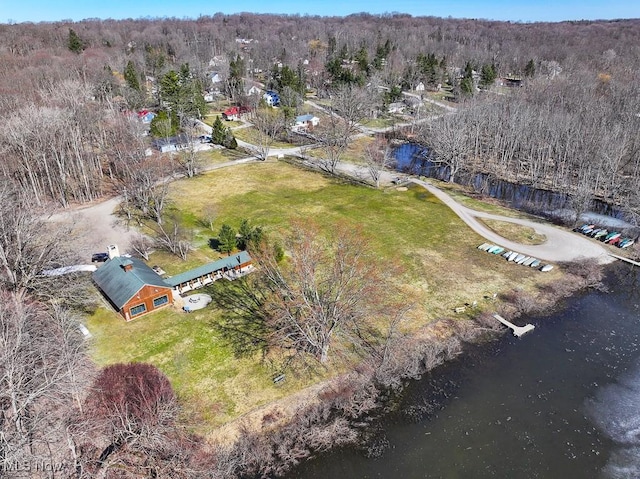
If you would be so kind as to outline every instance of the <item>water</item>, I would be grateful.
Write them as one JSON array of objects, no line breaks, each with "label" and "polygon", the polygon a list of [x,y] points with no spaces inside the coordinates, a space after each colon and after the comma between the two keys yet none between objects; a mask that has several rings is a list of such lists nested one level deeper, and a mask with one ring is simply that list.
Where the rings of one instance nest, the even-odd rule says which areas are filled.
[{"label": "water", "polygon": [[[459,359],[416,382],[407,390],[397,411],[378,420],[372,427],[372,436],[367,447],[340,449],[306,463],[289,477],[302,479],[327,478],[586,478],[615,479],[640,477],[640,308],[638,271],[616,264],[617,273],[608,278],[610,293],[592,292],[570,300],[563,311],[548,317],[527,318],[537,329],[519,340],[508,334],[491,344],[473,348]],[[373,445],[386,446],[379,457],[367,458],[364,450]]]},{"label": "water", "polygon": [[[464,185],[471,186],[475,191],[487,196],[507,202],[513,207],[537,214],[556,217],[558,213],[571,207],[571,198],[566,193],[547,190],[524,184],[510,182],[498,179],[489,174],[462,171],[456,175],[456,182]],[[433,162],[429,159],[429,149],[410,143],[405,143],[400,145],[393,150],[393,156],[398,170],[446,181],[449,177],[449,168]],[[591,209],[594,213],[621,220],[625,220],[625,215],[622,210],[595,198],[592,202]]]}]

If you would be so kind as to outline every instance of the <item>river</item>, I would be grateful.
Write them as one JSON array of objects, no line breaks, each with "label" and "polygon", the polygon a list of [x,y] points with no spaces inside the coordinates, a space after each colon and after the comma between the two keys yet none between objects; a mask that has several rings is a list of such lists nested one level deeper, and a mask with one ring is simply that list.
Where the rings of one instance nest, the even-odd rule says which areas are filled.
[{"label": "river", "polygon": [[[393,413],[384,415],[372,424],[370,441],[365,447],[337,449],[303,464],[289,476],[297,479],[334,478],[574,478],[640,478],[640,269],[616,263],[607,277],[608,293],[594,291],[569,299],[562,310],[547,316],[525,318],[536,326],[536,330],[519,339],[508,334],[488,344],[471,347],[462,356],[410,385]],[[379,450],[374,458],[365,451]]]}]

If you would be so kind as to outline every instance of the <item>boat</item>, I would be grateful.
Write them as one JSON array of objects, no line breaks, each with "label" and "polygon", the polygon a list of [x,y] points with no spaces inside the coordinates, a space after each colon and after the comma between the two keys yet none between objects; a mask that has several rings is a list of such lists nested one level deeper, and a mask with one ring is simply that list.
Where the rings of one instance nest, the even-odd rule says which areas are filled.
[{"label": "boat", "polygon": [[525,266],[530,266],[533,262],[536,259],[533,257],[529,257],[529,258],[525,260],[522,264]]},{"label": "boat", "polygon": [[591,228],[592,229],[596,226],[593,224],[585,224],[579,228],[579,232],[584,233],[587,229]]},{"label": "boat", "polygon": [[606,229],[602,229],[604,230],[601,230],[596,234],[592,236],[596,239],[600,239],[606,237],[609,233],[610,232]]},{"label": "boat", "polygon": [[530,265],[530,267],[535,268],[537,268],[541,263],[542,262],[538,259],[534,259],[534,260]]},{"label": "boat", "polygon": [[516,263],[518,264],[522,264],[527,260],[531,258],[528,256],[526,256],[520,260],[516,260]]},{"label": "boat", "polygon": [[508,259],[508,257],[514,252],[510,250],[509,250],[505,252],[501,255],[506,259]]},{"label": "boat", "polygon": [[619,245],[619,244],[621,241],[621,236],[618,236],[614,238],[610,240],[609,239],[609,244],[612,245]]},{"label": "boat", "polygon": [[518,254],[514,259],[514,262],[517,263],[518,263],[524,260],[525,257],[526,259],[526,255],[522,254]]},{"label": "boat", "polygon": [[600,233],[603,229],[604,228],[594,228],[589,234],[589,236],[594,237],[595,237],[595,235]]},{"label": "boat", "polygon": [[595,226],[594,225],[590,225],[590,226],[583,230],[582,231],[583,234],[587,235],[591,233],[595,228]]},{"label": "boat", "polygon": [[495,255],[497,255],[501,254],[504,250],[504,248],[500,247],[498,247],[489,252]]},{"label": "boat", "polygon": [[514,252],[511,253],[507,259],[509,261],[514,261],[515,259],[519,254],[519,253],[514,251]]},{"label": "boat", "polygon": [[632,239],[628,239],[619,247],[623,248],[627,248],[634,244],[635,241]]},{"label": "boat", "polygon": [[478,248],[479,250],[486,251],[491,247],[494,246],[488,243],[484,243],[478,246]]},{"label": "boat", "polygon": [[617,232],[612,232],[607,235],[606,236],[603,241],[606,243],[612,240],[621,236],[621,233]]},{"label": "boat", "polygon": [[589,225],[588,224],[584,224],[578,227],[573,228],[573,231],[576,232],[580,232]]},{"label": "boat", "polygon": [[540,268],[540,271],[543,272],[547,272],[552,270],[554,266],[550,264],[546,264]]},{"label": "boat", "polygon": [[495,245],[491,245],[491,247],[486,250],[489,253],[493,253],[496,249],[500,248],[499,246]]}]

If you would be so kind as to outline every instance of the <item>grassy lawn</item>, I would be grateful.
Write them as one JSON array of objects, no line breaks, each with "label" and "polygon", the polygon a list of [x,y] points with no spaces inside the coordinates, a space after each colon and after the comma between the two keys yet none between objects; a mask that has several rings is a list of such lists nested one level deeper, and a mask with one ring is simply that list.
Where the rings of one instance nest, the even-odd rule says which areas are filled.
[{"label": "grassy lawn", "polygon": [[[285,235],[292,219],[312,219],[324,228],[340,222],[360,226],[379,262],[400,264],[405,271],[397,280],[403,290],[403,300],[414,306],[405,325],[406,330],[416,330],[438,318],[451,315],[454,307],[477,301],[483,307],[490,307],[484,297],[517,285],[533,289],[541,274],[528,268],[517,268],[495,256],[484,253],[476,248],[483,240],[465,226],[455,214],[420,187],[378,190],[349,184],[281,162],[248,163],[171,184],[171,207],[185,225],[193,230],[195,248],[186,263],[164,253],[154,253],[148,264],[159,264],[169,275],[181,272],[219,257],[209,246],[209,239],[215,236],[223,222],[238,227],[242,218],[247,218],[255,225],[261,225],[274,237]],[[146,361],[154,364],[167,374],[185,406],[185,414],[198,422],[203,433],[259,406],[287,395],[317,381],[318,377],[288,378],[283,385],[273,386],[272,379],[273,372],[256,357],[236,358],[214,328],[220,312],[211,307],[188,314],[171,307],[127,323],[115,313],[100,309],[88,319],[87,326],[94,336],[92,351],[94,359],[101,365],[127,361]],[[203,220],[212,206],[217,214],[211,231]],[[334,363],[323,374],[332,374],[345,365]],[[546,275],[544,280],[553,280],[556,276]]]},{"label": "grassy lawn", "polygon": [[538,245],[544,243],[546,240],[546,236],[535,232],[533,228],[520,225],[508,222],[485,219],[478,218],[478,221],[484,223],[487,227],[501,236],[509,240],[528,245]]},{"label": "grassy lawn", "polygon": [[[248,127],[250,128],[245,128],[233,130],[233,134],[237,139],[253,144],[257,145],[261,143],[260,138],[263,134],[253,127]],[[283,142],[273,141],[270,145],[271,148],[285,148],[294,146],[289,143]]]},{"label": "grassy lawn", "polygon": [[203,166],[205,167],[247,157],[247,155],[244,151],[236,149],[237,150],[232,150],[224,148],[213,148],[210,150],[202,151],[198,153]]},{"label": "grassy lawn", "polygon": [[378,117],[380,118],[375,118],[368,119],[362,122],[361,121],[362,126],[373,128],[384,128],[392,126],[401,121],[396,118],[390,117]]}]

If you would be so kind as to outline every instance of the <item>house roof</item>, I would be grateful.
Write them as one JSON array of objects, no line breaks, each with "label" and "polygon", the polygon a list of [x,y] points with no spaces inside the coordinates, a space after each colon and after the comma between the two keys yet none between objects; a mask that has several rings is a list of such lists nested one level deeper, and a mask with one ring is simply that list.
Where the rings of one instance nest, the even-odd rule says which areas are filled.
[{"label": "house roof", "polygon": [[[96,270],[92,275],[93,280],[115,306],[120,309],[146,285],[168,288],[169,287],[159,275],[139,259],[122,257],[117,256],[109,260]],[[130,271],[125,271],[124,266],[129,264],[131,267]]]},{"label": "house roof", "polygon": [[245,250],[238,253],[190,270],[165,279],[165,283],[173,288],[178,285],[220,270],[229,269],[236,267],[241,264],[247,263],[251,261],[250,255]]},{"label": "house roof", "polygon": [[298,122],[307,122],[313,120],[314,117],[315,119],[315,116],[311,114],[307,114],[303,115],[297,116],[295,121]]}]

